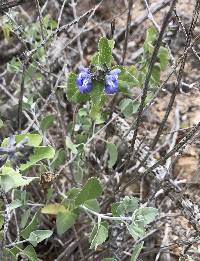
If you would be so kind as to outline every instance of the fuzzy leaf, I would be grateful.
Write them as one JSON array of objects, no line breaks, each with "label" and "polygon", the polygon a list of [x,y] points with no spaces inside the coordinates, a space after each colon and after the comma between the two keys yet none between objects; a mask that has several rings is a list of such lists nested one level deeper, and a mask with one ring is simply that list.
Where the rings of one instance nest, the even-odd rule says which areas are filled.
[{"label": "fuzzy leaf", "polygon": [[56,204],[49,204],[45,206],[41,209],[41,213],[46,214],[53,215],[57,215],[59,211],[60,212],[65,212],[66,210],[66,208],[62,205],[58,203],[54,203]]},{"label": "fuzzy leaf", "polygon": [[76,149],[77,146],[72,142],[70,137],[66,136],[65,142],[68,149],[69,148],[73,154],[77,154],[78,152],[77,147]]},{"label": "fuzzy leaf", "polygon": [[80,205],[84,203],[88,200],[95,199],[100,196],[102,192],[102,188],[100,183],[98,179],[94,177],[90,178],[78,194],[76,198],[75,203],[76,205]]},{"label": "fuzzy leaf", "polygon": [[[41,144],[42,140],[42,139],[41,135],[37,134],[36,134],[26,133],[28,134],[23,134],[15,135],[15,139],[16,143],[18,143],[24,139],[26,137],[30,138],[29,139],[28,143],[25,145],[30,145],[36,147],[34,146],[39,146]],[[1,146],[1,147],[5,147],[8,146],[8,138],[5,138],[2,143]]]},{"label": "fuzzy leaf", "polygon": [[68,210],[63,211],[65,212],[58,212],[56,220],[56,225],[58,234],[61,235],[65,232],[71,227],[73,226],[76,220],[76,214]]},{"label": "fuzzy leaf", "polygon": [[29,238],[27,239],[34,247],[38,245],[37,244],[50,237],[53,233],[51,230],[36,230],[32,232],[31,231]]},{"label": "fuzzy leaf", "polygon": [[108,236],[108,229],[106,224],[105,226],[105,222],[100,222],[102,223],[97,224],[94,226],[90,236],[90,240],[89,240],[91,243],[90,248],[94,248],[96,251],[97,246],[105,242]]},{"label": "fuzzy leaf", "polygon": [[38,259],[37,260],[37,255],[35,251],[35,250],[32,245],[28,245],[23,251],[22,253],[27,256],[30,261],[37,261]]},{"label": "fuzzy leaf", "polygon": [[55,151],[53,147],[38,146],[40,147],[34,147],[34,153],[30,155],[29,160],[26,164],[22,164],[20,167],[20,170],[23,171],[34,165],[39,161],[43,160],[44,159],[52,159],[54,157],[55,153]]},{"label": "fuzzy leaf", "polygon": [[144,243],[144,241],[142,241],[142,242],[138,244],[134,247],[132,252],[131,261],[137,261],[137,259],[143,247]]},{"label": "fuzzy leaf", "polygon": [[43,130],[46,130],[50,128],[53,124],[55,118],[54,115],[47,115],[47,116],[43,118],[40,125]]},{"label": "fuzzy leaf", "polygon": [[116,145],[112,143],[107,143],[107,148],[109,156],[108,165],[109,168],[112,168],[115,164],[117,160],[118,155],[118,151]]},{"label": "fuzzy leaf", "polygon": [[145,229],[143,224],[139,222],[135,223],[137,222],[133,222],[132,224],[128,225],[127,226],[129,232],[136,241],[139,237],[140,238],[145,235]]},{"label": "fuzzy leaf", "polygon": [[37,177],[27,177],[23,176],[18,172],[20,171],[16,171],[9,167],[3,166],[5,167],[2,167],[0,175],[0,186],[7,192],[11,189],[13,188],[22,187],[27,185],[35,179],[37,179]]},{"label": "fuzzy leaf", "polygon": [[163,70],[167,67],[169,60],[169,54],[167,48],[166,48],[162,46],[161,46],[158,53],[158,57],[160,62],[161,70]]},{"label": "fuzzy leaf", "polygon": [[103,37],[101,38],[100,39],[98,45],[99,55],[98,60],[99,58],[99,64],[104,65],[108,65],[106,66],[110,67],[112,59],[112,50],[114,46],[114,42],[107,39],[108,38]]},{"label": "fuzzy leaf", "polygon": [[20,232],[20,234],[24,239],[28,239],[31,232],[37,229],[38,223],[38,221],[39,217],[38,219],[39,214],[40,213],[36,212],[28,226]]},{"label": "fuzzy leaf", "polygon": [[139,208],[136,212],[135,218],[138,220],[142,221],[145,224],[143,225],[148,225],[150,223],[155,220],[155,219],[158,214],[158,210],[156,208],[150,207],[142,207],[144,208]]}]

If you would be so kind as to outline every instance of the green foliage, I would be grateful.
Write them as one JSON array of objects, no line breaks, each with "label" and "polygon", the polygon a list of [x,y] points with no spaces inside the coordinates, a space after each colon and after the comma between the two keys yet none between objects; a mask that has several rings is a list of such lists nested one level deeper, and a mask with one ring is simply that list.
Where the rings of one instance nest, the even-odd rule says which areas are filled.
[{"label": "green foliage", "polygon": [[49,115],[45,117],[44,117],[41,122],[40,125],[40,127],[44,130],[46,130],[50,128],[53,124],[55,118],[54,115]]},{"label": "green foliage", "polygon": [[98,213],[100,212],[100,207],[98,201],[95,199],[91,199],[86,201],[85,200],[84,206],[87,207],[87,208],[92,210]]},{"label": "green foliage", "polygon": [[139,102],[133,101],[132,99],[126,98],[122,100],[119,105],[120,108],[122,113],[123,113],[125,117],[128,117],[133,116],[131,115],[137,112],[139,106]]},{"label": "green foliage", "polygon": [[118,151],[116,145],[112,143],[107,143],[107,148],[109,156],[108,167],[111,168],[114,166],[117,160],[118,155]]},{"label": "green foliage", "polygon": [[85,102],[89,100],[90,98],[89,94],[85,93],[86,94],[81,94],[76,84],[76,79],[77,77],[75,73],[72,72],[68,74],[67,79],[67,83],[66,94],[69,101],[72,102],[78,103],[79,102]]},{"label": "green foliage", "polygon": [[66,209],[64,212],[58,212],[56,219],[56,225],[58,234],[61,235],[74,225],[74,224],[76,220],[76,216],[77,218],[76,214],[71,211],[70,211]]},{"label": "green foliage", "polygon": [[19,172],[14,170],[10,167],[3,166],[0,171],[0,185],[2,189],[6,192],[14,188],[22,187],[27,185],[34,180],[38,178],[36,177],[28,177],[22,176]]},{"label": "green foliage", "polygon": [[[25,247],[21,244],[16,243],[16,247],[12,247],[6,250],[15,258],[17,254],[32,261],[38,260],[34,248],[39,243],[51,237],[53,230],[43,230],[40,214],[56,218],[55,230],[54,234],[62,235],[74,225],[81,211],[87,212],[94,217],[94,225],[90,237],[90,247],[95,249],[106,241],[108,237],[109,226],[116,222],[122,223],[136,241],[145,235],[149,224],[154,221],[159,212],[154,208],[141,206],[138,198],[125,196],[121,201],[113,203],[111,207],[112,214],[101,214],[101,204],[97,200],[102,194],[102,186],[99,179],[92,176],[88,166],[85,151],[92,135],[96,134],[92,127],[102,128],[102,124],[108,121],[111,106],[110,97],[104,93],[105,80],[100,78],[93,78],[93,90],[87,94],[81,94],[76,83],[77,75],[71,71],[67,76],[65,90],[68,101],[77,105],[72,121],[67,125],[65,141],[67,152],[59,146],[57,152],[53,147],[43,146],[43,139],[40,134],[32,133],[15,135],[16,143],[21,141],[26,137],[30,138],[27,144],[34,147],[33,153],[26,164],[21,164],[17,170],[11,168],[9,160],[0,170],[0,185],[6,193],[12,191],[12,199],[8,206],[10,211],[21,209],[21,218],[19,222],[20,234],[20,240],[26,240],[32,244]],[[133,65],[129,66],[113,65],[112,53],[114,46],[114,41],[103,37],[99,40],[97,53],[92,58],[90,68],[94,65],[98,68],[111,70],[117,68],[121,70],[119,77],[119,101],[118,107],[125,117],[129,117],[138,111],[139,102],[134,96],[133,88],[142,89],[157,36],[156,28],[149,28],[143,47],[144,51],[138,62],[137,67]],[[77,187],[70,188],[66,194],[63,187],[63,193],[54,194],[54,186],[47,188],[50,192],[47,200],[38,202],[39,210],[35,213],[28,203],[32,202],[32,195],[26,195],[22,190],[33,181],[37,182],[40,177],[33,176],[29,168],[35,167],[35,173],[41,173],[48,171],[56,173],[60,166],[73,157],[73,180]],[[151,77],[148,95],[146,102],[150,99],[159,85],[162,73],[168,65],[168,50],[162,45],[158,53]],[[33,80],[40,81],[43,77],[34,60],[39,60],[41,64],[45,63],[45,51],[42,46],[37,51],[29,65],[25,74],[25,85],[30,88]],[[112,170],[118,160],[118,149],[112,140],[102,140],[106,145],[106,152],[108,156],[107,167]],[[25,33],[33,47],[37,47],[41,44],[40,25],[38,21],[25,31]],[[44,132],[52,127],[55,119],[54,115],[47,115],[41,119],[39,133],[47,134]],[[58,24],[48,16],[43,17],[44,33],[47,37]],[[19,60],[13,59],[8,66],[9,72],[17,74],[22,71],[22,66]],[[32,111],[35,107],[35,98],[30,95],[23,100],[23,110]],[[132,252],[131,261],[136,261],[143,247],[143,241],[135,246]],[[4,26],[3,31],[8,38],[12,28]],[[8,139],[4,139],[0,146],[4,147],[8,146]],[[0,215],[0,230],[3,226],[4,222],[3,215]],[[116,261],[114,257],[103,258],[103,261]],[[0,119],[0,128],[4,125]],[[103,220],[109,219],[109,224]],[[29,79],[28,74],[34,77]],[[63,199],[54,202],[60,197]],[[83,180],[86,185],[81,185]]]},{"label": "green foliage", "polygon": [[0,216],[0,229],[1,229],[4,223],[4,218],[1,214]]},{"label": "green foliage", "polygon": [[135,220],[142,221],[144,225],[147,225],[153,221],[154,221],[154,220],[158,214],[158,210],[152,207],[143,207],[139,208],[135,213],[134,216]]},{"label": "green foliage", "polygon": [[132,219],[133,222],[129,225],[127,225],[127,227],[130,233],[136,241],[139,237],[140,238],[145,235],[145,227],[150,223],[155,220],[155,219],[158,214],[158,213],[157,209],[150,207],[143,207],[136,209],[133,214]]},{"label": "green foliage", "polygon": [[26,228],[21,231],[20,234],[24,239],[28,239],[30,235],[30,233],[36,230],[38,226],[39,222],[39,214],[40,213],[36,212],[33,217],[31,221]]},{"label": "green foliage", "polygon": [[66,155],[65,150],[61,148],[62,149],[57,150],[55,153],[55,155],[51,163],[51,167],[55,170],[57,170],[63,163],[64,165],[64,163],[66,159]]},{"label": "green foliage", "polygon": [[[40,145],[42,141],[42,139],[41,135],[37,134],[34,134],[29,133],[25,134],[21,134],[15,135],[16,144],[17,143],[18,143],[22,141],[26,136],[28,139],[27,145],[33,146],[36,147]],[[2,143],[1,146],[1,147],[5,147],[8,146],[8,138],[5,138]]]},{"label": "green foliage", "polygon": [[104,103],[105,103],[106,97],[103,91],[104,86],[104,82],[102,81],[94,81],[93,86],[94,84],[93,90],[89,93],[91,101],[91,109],[90,114],[92,119],[95,120],[99,119],[100,118],[100,114],[101,108],[102,108]]},{"label": "green foliage", "polygon": [[30,261],[37,261],[38,259],[37,260],[37,255],[34,248],[32,247],[34,246],[29,245],[23,250],[23,254],[27,256],[28,257]]},{"label": "green foliage", "polygon": [[142,241],[142,242],[138,244],[134,247],[132,252],[131,261],[137,261],[137,259],[143,247],[144,243],[144,241]]},{"label": "green foliage", "polygon": [[[106,96],[104,92],[104,81],[100,81],[94,80],[93,83],[93,87],[92,91],[88,94],[81,94],[76,83],[76,79],[77,77],[75,73],[69,73],[67,79],[66,94],[69,101],[77,103],[82,103],[87,101],[91,101],[90,116],[91,116],[93,120],[99,120],[100,116],[100,112],[106,101]],[[94,56],[91,62],[91,64],[100,66],[104,66],[106,65],[109,69],[113,69],[111,68],[112,60],[112,50],[114,46],[114,42],[113,40],[109,40],[104,37],[103,37],[99,39],[98,47],[98,51]]]},{"label": "green foliage", "polygon": [[38,259],[37,260],[37,255],[35,251],[35,250],[32,245],[29,245],[23,249],[21,247],[17,246],[14,247],[10,249],[6,248],[6,251],[11,254],[11,255],[13,258],[13,260],[17,260],[16,258],[17,254],[21,256],[23,256],[27,258],[28,258],[29,261],[37,261]]},{"label": "green foliage", "polygon": [[[42,143],[42,139],[41,135],[37,134],[35,134],[27,133],[27,134],[23,134],[15,135],[15,139],[16,143],[17,143],[21,142],[26,136],[28,139],[28,143],[27,141],[26,145],[33,146],[34,148],[33,154],[30,155],[29,160],[26,164],[21,164],[19,170],[24,171],[33,166],[38,162],[44,159],[51,159],[55,156],[55,152],[54,148],[50,147],[42,146],[38,146]],[[11,171],[13,170],[8,170],[7,176],[4,170],[3,169],[5,166],[2,169],[1,179],[1,183],[0,184],[3,183],[3,187],[7,187],[8,191],[11,188],[15,188],[15,187],[28,185],[32,180],[36,178],[37,177],[31,178],[26,178],[26,180],[16,171],[15,173]],[[8,145],[8,138],[5,138],[2,143],[0,147],[7,147]],[[12,181],[12,175],[15,175],[15,179],[12,187],[12,184],[11,186]],[[14,173],[15,174],[9,174],[10,172]]]},{"label": "green foliage", "polygon": [[157,31],[155,27],[151,27],[147,30],[146,34],[146,38],[143,46],[144,50],[144,51],[146,54],[149,53],[151,54],[153,51],[154,43],[156,39],[157,33]]},{"label": "green foliage", "polygon": [[37,244],[50,237],[53,233],[53,231],[49,230],[36,230],[32,232],[31,232],[28,239],[27,239],[34,247],[38,245]]},{"label": "green foliage", "polygon": [[90,248],[94,248],[96,251],[97,246],[105,242],[108,237],[108,226],[106,222],[100,222],[102,223],[95,224],[92,230],[89,241],[90,241],[91,245],[90,244]]},{"label": "green foliage", "polygon": [[98,45],[98,51],[96,59],[95,64],[103,65],[105,64],[109,67],[111,66],[112,58],[112,50],[114,46],[114,42],[113,40],[109,40],[103,37],[101,38],[100,39]]},{"label": "green foliage", "polygon": [[49,204],[45,206],[41,209],[41,213],[46,214],[57,215],[59,211],[61,214],[61,212],[65,212],[66,210],[65,206],[61,204],[57,203],[53,203],[55,204]]},{"label": "green foliage", "polygon": [[139,221],[137,222],[133,222],[129,225],[127,225],[127,228],[132,237],[136,240],[144,236],[145,234],[145,228],[143,223]]},{"label": "green foliage", "polygon": [[39,146],[34,148],[34,153],[30,156],[29,160],[26,164],[22,164],[20,167],[20,170],[23,171],[29,168],[34,165],[38,162],[44,159],[52,159],[54,157],[55,153],[55,152],[54,148],[50,147]]},{"label": "green foliage", "polygon": [[77,196],[75,202],[76,205],[80,205],[84,203],[89,200],[94,199],[95,199],[100,196],[102,192],[102,188],[100,183],[98,179],[94,177],[95,178],[90,178],[84,186],[80,191]]},{"label": "green foliage", "polygon": [[77,154],[78,153],[77,146],[73,144],[73,143],[70,138],[71,137],[66,136],[65,143],[66,143],[66,147],[70,149],[73,154]]},{"label": "green foliage", "polygon": [[136,210],[137,210],[139,206],[139,202],[138,198],[129,198],[128,196],[124,196],[126,197],[120,202],[117,202],[112,205],[112,212],[114,216],[118,216],[123,215],[130,213],[132,213]]}]

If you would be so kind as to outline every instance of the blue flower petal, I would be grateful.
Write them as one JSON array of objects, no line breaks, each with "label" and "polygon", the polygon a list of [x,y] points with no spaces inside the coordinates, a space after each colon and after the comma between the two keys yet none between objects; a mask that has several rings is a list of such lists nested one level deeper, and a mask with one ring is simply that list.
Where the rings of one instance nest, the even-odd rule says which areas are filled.
[{"label": "blue flower petal", "polygon": [[76,83],[81,93],[87,93],[91,91],[93,87],[91,76],[91,74],[89,68],[86,68],[82,66],[79,68],[80,72],[77,77]]},{"label": "blue flower petal", "polygon": [[118,90],[118,74],[122,71],[119,69],[115,69],[113,70],[112,70],[106,75],[105,80],[105,86],[104,91],[108,94],[113,94],[117,92]]},{"label": "blue flower petal", "polygon": [[118,76],[118,74],[122,71],[119,69],[114,69],[109,72],[110,75],[114,75]]}]

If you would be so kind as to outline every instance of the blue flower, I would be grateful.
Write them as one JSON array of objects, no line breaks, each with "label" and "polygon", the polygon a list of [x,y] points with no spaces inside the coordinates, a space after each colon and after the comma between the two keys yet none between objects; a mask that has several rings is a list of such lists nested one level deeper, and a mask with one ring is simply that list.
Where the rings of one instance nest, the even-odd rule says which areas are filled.
[{"label": "blue flower", "polygon": [[76,83],[81,93],[87,93],[91,91],[93,87],[92,79],[92,75],[89,69],[90,68],[86,68],[82,66],[79,69],[79,73],[77,78]]},{"label": "blue flower", "polygon": [[104,91],[108,94],[113,94],[117,92],[118,90],[118,74],[122,71],[119,69],[116,69],[112,70],[108,73],[107,74],[105,77],[105,86]]}]

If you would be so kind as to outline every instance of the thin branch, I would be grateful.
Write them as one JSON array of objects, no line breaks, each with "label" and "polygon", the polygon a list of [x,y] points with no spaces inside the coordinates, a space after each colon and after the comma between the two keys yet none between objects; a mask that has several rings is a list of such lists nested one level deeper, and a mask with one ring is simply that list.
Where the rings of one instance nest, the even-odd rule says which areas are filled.
[{"label": "thin branch", "polygon": [[129,164],[129,162],[127,159],[134,148],[140,123],[141,123],[142,115],[145,104],[145,101],[146,99],[149,86],[149,84],[151,77],[154,65],[156,61],[158,52],[160,47],[162,43],[162,39],[166,28],[167,27],[170,20],[171,16],[176,4],[177,0],[173,0],[171,4],[170,8],[163,22],[158,38],[155,45],[151,59],[149,65],[145,80],[144,85],[143,91],[140,104],[138,111],[138,114],[135,126],[134,134],[132,139],[130,148],[126,158],[126,162],[124,169],[124,174]]},{"label": "thin branch", "polygon": [[123,50],[122,65],[123,65],[125,60],[127,48],[128,42],[129,33],[131,21],[131,11],[133,3],[133,0],[129,0],[128,9],[127,21],[126,26],[125,40],[124,43]]}]

